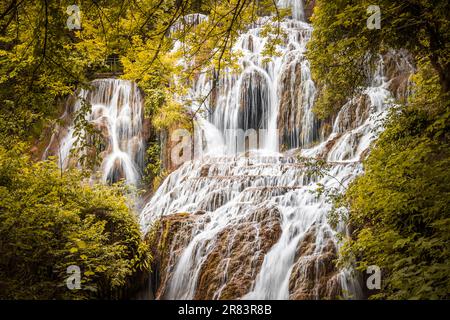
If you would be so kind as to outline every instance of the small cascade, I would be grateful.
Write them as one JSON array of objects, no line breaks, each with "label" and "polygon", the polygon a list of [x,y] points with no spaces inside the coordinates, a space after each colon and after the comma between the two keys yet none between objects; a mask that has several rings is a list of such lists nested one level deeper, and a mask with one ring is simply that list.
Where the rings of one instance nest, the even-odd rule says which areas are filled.
[{"label": "small cascade", "polygon": [[85,102],[91,104],[91,110],[86,115],[86,120],[92,125],[100,139],[99,147],[101,163],[99,169],[102,181],[110,183],[123,179],[130,184],[137,184],[143,167],[144,155],[145,150],[143,132],[143,99],[136,85],[128,81],[113,79],[98,79],[91,82],[92,90],[81,89],[74,100],[69,101],[66,112],[61,119],[69,123],[67,128],[58,130],[53,136],[43,157],[47,157],[53,154],[58,157],[60,166],[65,169],[71,165],[77,165],[77,160],[82,154],[72,155],[71,151],[76,145],[75,125],[71,117],[77,113]]},{"label": "small cascade", "polygon": [[[327,175],[321,178],[311,177],[295,155],[291,156],[263,151],[256,151],[248,155],[241,154],[233,156],[209,156],[186,163],[167,178],[141,213],[141,224],[146,232],[159,217],[182,212],[189,212],[198,217],[188,235],[188,244],[183,250],[170,252],[173,270],[168,274],[167,286],[158,297],[166,299],[194,299],[203,288],[198,288],[209,257],[214,255],[224,233],[235,232],[247,223],[258,232],[251,241],[252,245],[245,254],[253,261],[248,263],[253,278],[245,293],[234,298],[264,299],[319,298],[338,293],[351,298],[362,297],[359,285],[349,270],[323,270],[325,262],[332,264],[328,257],[336,257],[338,245],[335,239],[335,231],[328,225],[327,216],[330,206],[325,197],[314,193],[320,183],[328,189],[340,189],[362,172],[361,156],[376,136],[373,130],[377,119],[382,119],[387,109],[385,101],[390,95],[385,88],[388,83],[384,82],[379,86],[367,88],[366,93],[370,98],[367,102],[368,112],[347,127],[345,132],[336,131],[315,148],[301,149],[301,155],[310,157],[325,156],[332,166]],[[210,298],[222,298],[229,285],[230,269],[217,267],[217,291]],[[263,243],[265,237],[279,239],[263,253],[255,249]],[[335,129],[345,125],[346,111],[344,107],[336,119]],[[300,249],[306,240],[312,249],[303,256]],[[222,258],[231,262],[238,253],[231,251]],[[308,281],[312,282],[313,290],[303,292]],[[261,228],[267,223],[276,225],[269,230]],[[226,246],[233,247],[234,240],[230,239]],[[311,273],[319,278],[311,280]],[[234,236],[238,239],[243,236],[238,233]],[[269,214],[257,214],[268,210]]]}]

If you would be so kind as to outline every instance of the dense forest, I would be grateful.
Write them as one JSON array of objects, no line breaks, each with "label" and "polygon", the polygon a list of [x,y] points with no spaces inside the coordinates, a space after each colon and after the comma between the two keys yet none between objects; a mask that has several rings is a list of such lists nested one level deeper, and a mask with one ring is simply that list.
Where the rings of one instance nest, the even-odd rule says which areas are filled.
[{"label": "dense forest", "polygon": [[[206,242],[196,243],[206,257],[184,277],[196,279],[195,285],[183,298],[216,299],[254,298],[265,277],[281,271],[267,261],[284,235],[282,199],[280,192],[296,192],[297,184],[270,185],[260,190],[255,180],[262,171],[248,171],[250,156],[243,165],[224,156],[199,167],[176,163],[169,159],[177,141],[168,137],[177,129],[194,134],[204,119],[223,133],[231,120],[233,96],[237,96],[236,126],[245,129],[271,129],[271,110],[278,110],[273,124],[280,127],[278,162],[254,160],[255,164],[293,175],[302,174],[302,184],[317,182],[318,193],[309,197],[322,197],[328,205],[324,220],[313,221],[292,250],[291,275],[285,289],[290,299],[343,298],[346,289],[335,283],[343,270],[350,270],[359,283],[365,284],[368,266],[379,266],[382,276],[381,287],[350,298],[389,299],[450,299],[450,43],[449,2],[444,0],[376,1],[381,17],[380,27],[368,28],[373,2],[363,0],[307,1],[237,0],[127,0],[34,1],[4,0],[0,8],[0,299],[129,299],[148,289],[157,298],[171,298],[177,286],[191,286],[187,279],[177,280],[183,249],[195,246],[194,235],[201,235],[215,212],[231,219]],[[359,134],[356,144],[375,129],[381,133],[364,148],[355,148],[359,158],[350,164],[351,157],[333,160],[317,153],[307,159],[301,149],[311,150],[322,145],[333,152],[331,145],[356,127],[351,125],[332,133],[353,100],[362,102],[350,121],[356,123],[381,59],[384,63],[384,77],[392,76],[388,89],[393,92],[383,120],[367,122],[374,128]],[[106,106],[117,87],[119,105],[129,100],[132,120],[142,102],[142,115],[129,137],[142,139],[136,167],[136,181],[129,183],[125,161],[104,178],[99,178],[110,146],[103,127],[91,119],[96,98]],[[200,195],[200,204],[189,198],[198,191],[175,192],[177,187],[188,188],[187,175],[198,169],[198,179],[219,180]],[[325,242],[319,254],[325,273],[294,263],[314,248],[309,237]],[[219,194],[217,190],[235,187],[233,175],[251,177],[241,184],[255,193],[226,206],[235,193]],[[69,165],[62,165],[61,140],[68,131],[72,134]],[[361,165],[353,180],[340,179],[338,165]],[[270,207],[245,207],[242,203],[257,199],[263,193],[271,192]],[[78,290],[69,290],[70,266],[76,266],[82,271]],[[292,78],[274,76],[277,65],[294,61]],[[208,84],[199,98],[189,94],[202,81]],[[339,182],[338,189],[319,182],[331,175]],[[409,70],[398,75],[399,61],[407,61]],[[85,92],[76,109],[73,105],[79,92]],[[267,78],[273,77],[278,89],[271,89]],[[224,100],[228,101],[223,115],[218,115]],[[302,89],[307,79],[315,89]],[[316,284],[304,284],[323,274]],[[233,92],[234,82],[245,88]],[[118,121],[120,136],[126,125]],[[100,82],[106,78],[127,82]],[[311,92],[311,103],[306,102],[306,92]],[[226,268],[226,278],[217,272]],[[177,206],[179,199],[190,203]],[[248,262],[249,251],[256,256]],[[286,297],[270,294],[264,298]],[[122,97],[129,89],[131,98]],[[292,193],[297,199],[304,193]],[[299,36],[290,35],[294,28]]]}]

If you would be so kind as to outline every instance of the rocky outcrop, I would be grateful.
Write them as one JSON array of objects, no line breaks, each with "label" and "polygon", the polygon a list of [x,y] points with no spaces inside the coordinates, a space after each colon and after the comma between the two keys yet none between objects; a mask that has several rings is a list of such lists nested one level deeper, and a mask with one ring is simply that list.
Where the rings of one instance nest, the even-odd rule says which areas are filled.
[{"label": "rocky outcrop", "polygon": [[314,8],[316,4],[316,1],[314,0],[302,0],[304,5],[304,14],[306,21],[310,22],[313,14]]},{"label": "rocky outcrop", "polygon": [[[183,124],[175,124],[170,127],[161,129],[159,133],[159,138],[161,149],[161,158],[162,166],[163,170],[169,173],[175,170],[182,164],[180,160],[178,164],[178,162],[173,160],[182,157],[183,152],[188,149],[189,146],[183,144],[183,138],[173,133],[181,128],[185,128]],[[175,152],[179,152],[179,157],[174,157],[171,155],[176,153]],[[191,156],[193,153],[193,147],[191,143]],[[186,115],[187,119],[190,116]]]},{"label": "rocky outcrop", "polygon": [[305,119],[311,111],[304,109],[313,102],[315,88],[313,88],[312,82],[309,78],[309,65],[303,56],[299,56],[298,53],[294,53],[286,56],[285,60],[286,67],[281,74],[279,85],[280,98],[277,122],[277,126],[279,130],[279,136],[280,144],[284,150],[299,147],[307,147],[313,142],[318,140],[321,130],[321,122],[313,116],[309,124]]},{"label": "rocky outcrop", "polygon": [[361,94],[343,106],[338,116],[335,120],[335,128],[337,132],[342,133],[356,128],[362,125],[366,121],[369,116],[370,112],[371,104],[370,98],[365,94]]},{"label": "rocky outcrop", "polygon": [[[281,86],[280,90],[281,94],[279,106],[279,113],[277,121],[277,127],[279,128],[279,132],[281,145],[283,145],[285,149],[290,149],[296,144],[292,139],[292,137],[300,135],[302,112],[300,105],[302,97],[301,82],[301,65],[297,62],[295,66],[282,73],[280,82]],[[286,58],[292,60],[296,58],[293,55]]]},{"label": "rocky outcrop", "polygon": [[267,79],[261,73],[256,70],[249,72],[242,75],[242,81],[239,100],[240,98],[239,123],[239,128],[241,128],[245,131],[249,129],[267,129],[267,127],[269,116],[269,100],[267,96],[269,91]]},{"label": "rocky outcrop", "polygon": [[60,108],[59,115],[60,113],[59,121],[53,126],[46,128],[42,137],[36,144],[37,150],[36,148],[37,153],[35,155],[38,160],[45,159],[50,156],[58,156],[58,150],[62,140],[66,136],[68,132],[68,128],[73,120],[74,116],[74,111],[73,109],[76,99],[75,95],[70,95],[65,99],[61,99],[57,104],[59,110]]}]

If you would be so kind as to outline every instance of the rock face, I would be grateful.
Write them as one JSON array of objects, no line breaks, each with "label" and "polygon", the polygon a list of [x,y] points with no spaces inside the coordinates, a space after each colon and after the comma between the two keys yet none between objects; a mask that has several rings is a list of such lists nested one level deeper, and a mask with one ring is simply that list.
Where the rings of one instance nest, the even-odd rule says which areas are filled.
[{"label": "rock face", "polygon": [[[316,142],[323,140],[333,132],[343,132],[356,128],[366,121],[374,104],[370,99],[367,92],[363,92],[355,97],[342,107],[343,112],[331,116],[327,119],[319,120],[312,116],[309,122],[307,115],[313,102],[316,96],[315,89],[311,82],[308,61],[301,55],[287,55],[284,62],[286,66],[280,77],[280,100],[277,124],[280,131],[280,145],[285,149],[300,147],[307,147]],[[386,82],[386,88],[396,100],[403,101],[408,96],[410,84],[410,77],[414,69],[410,55],[404,50],[397,51],[391,50],[382,56],[379,73]],[[305,131],[309,133],[308,137],[303,136]]]},{"label": "rock face", "polygon": [[314,0],[301,0],[304,1],[304,14],[306,21],[310,21],[311,17],[313,14],[314,8],[316,4],[315,2],[317,2]]},{"label": "rock face", "polygon": [[242,81],[240,95],[239,126],[239,128],[243,128],[245,131],[249,129],[267,129],[267,125],[269,120],[269,100],[267,96],[269,91],[269,85],[263,75],[256,71],[245,73],[242,77]]},{"label": "rock face", "polygon": [[279,128],[279,142],[283,149],[289,149],[309,146],[320,139],[321,122],[313,115],[312,108],[316,94],[316,89],[311,78],[309,62],[304,55],[306,43],[311,35],[311,30],[307,29],[301,29],[297,31],[298,33],[300,47],[293,47],[284,58],[283,65],[280,76],[279,83],[279,108],[277,120],[277,128]]},{"label": "rock face", "polygon": [[[294,142],[290,137],[299,136],[299,130],[301,127],[302,110],[297,107],[300,103],[302,97],[301,86],[301,65],[296,63],[291,72],[284,72],[281,76],[282,89],[280,90],[282,93],[280,103],[279,115],[277,120],[278,124],[278,128],[281,128],[282,132],[280,132],[280,141],[289,149]],[[291,75],[293,71],[294,75]]]},{"label": "rock face", "polygon": [[174,163],[172,160],[172,153],[177,144],[178,144],[182,141],[173,141],[172,138],[173,133],[176,128],[168,128],[170,129],[165,129],[160,132],[161,157],[162,165],[165,171],[171,172],[175,170],[179,167],[179,164]]},{"label": "rock face", "polygon": [[[56,124],[55,128],[49,128],[49,132],[44,138],[43,142],[46,146],[38,156],[43,160],[49,156],[57,156],[58,152],[61,142],[68,133],[68,128],[73,120],[74,116],[74,108],[76,100],[75,96],[72,95],[66,98],[65,101],[60,103],[62,111],[60,118],[60,124]],[[52,134],[51,129],[53,129],[53,133]]]},{"label": "rock face", "polygon": [[358,127],[362,125],[368,118],[370,114],[371,105],[371,101],[367,94],[361,94],[354,99],[350,101],[342,107],[340,114],[335,120],[334,130],[340,133],[342,133]]},{"label": "rock face", "polygon": [[265,209],[256,212],[248,217],[237,226],[231,226],[226,228],[218,235],[214,249],[207,257],[200,271],[200,275],[196,292],[194,299],[238,299],[244,295],[249,291],[254,280],[254,274],[259,271],[265,255],[272,246],[279,238],[281,232],[280,221],[281,217],[277,210],[271,210]]}]

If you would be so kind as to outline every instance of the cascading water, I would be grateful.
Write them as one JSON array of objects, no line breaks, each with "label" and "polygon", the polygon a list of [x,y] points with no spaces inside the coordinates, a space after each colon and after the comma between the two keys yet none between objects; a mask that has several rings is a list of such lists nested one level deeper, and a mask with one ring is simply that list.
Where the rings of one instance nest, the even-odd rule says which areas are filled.
[{"label": "cascading water", "polygon": [[[179,230],[166,255],[167,265],[156,298],[165,299],[237,298],[250,299],[306,299],[346,297],[351,298],[361,297],[361,288],[350,270],[337,270],[332,262],[337,256],[338,245],[334,231],[327,222],[327,214],[331,208],[325,197],[314,192],[320,184],[329,189],[342,190],[353,178],[362,172],[361,158],[377,135],[377,120],[385,117],[389,103],[388,81],[384,78],[382,59],[371,84],[360,97],[348,102],[334,119],[332,133],[325,137],[319,134],[319,123],[312,112],[316,90],[311,79],[309,63],[304,56],[305,47],[312,31],[307,23],[299,21],[304,16],[300,1],[279,1],[284,6],[295,4],[291,19],[280,23],[287,34],[286,44],[279,48],[283,54],[266,63],[262,54],[265,39],[259,37],[260,27],[256,26],[243,35],[234,48],[243,52],[240,62],[242,73],[227,72],[221,76],[217,93],[208,117],[197,116],[197,124],[208,142],[202,157],[187,162],[168,176],[142,211],[140,219],[143,230],[147,232],[160,217],[176,217],[178,213],[187,213],[186,227]],[[323,177],[310,176],[298,159],[298,154],[304,157],[323,157],[332,167]],[[249,153],[237,142],[238,130],[264,129],[258,137],[257,147]],[[203,74],[192,87],[191,97],[201,96],[210,91],[211,83]],[[280,143],[292,148],[300,148],[282,154],[277,151]]]},{"label": "cascading water", "polygon": [[[145,150],[143,132],[143,100],[137,86],[132,82],[114,79],[99,79],[93,81],[91,90],[81,90],[73,103],[69,103],[68,109],[62,118],[67,120],[68,115],[74,114],[79,111],[84,101],[91,105],[91,110],[86,116],[86,120],[94,126],[100,136],[100,155],[102,162],[100,167],[101,177],[104,182],[115,182],[123,178],[130,184],[138,184],[141,168],[143,167],[144,155]],[[56,149],[55,155],[59,157],[59,164],[64,170],[71,164],[76,164],[77,160],[71,156],[71,151],[74,147],[77,140],[74,123],[70,123],[65,136],[60,137],[61,130],[55,134],[45,152],[44,157],[51,155],[51,148]]]},{"label": "cascading water", "polygon": [[[305,58],[306,44],[310,37],[312,30],[307,23],[295,20],[288,20],[280,23],[280,28],[284,30],[287,36],[285,45],[279,47],[280,57],[274,57],[268,62],[263,53],[268,38],[260,36],[263,24],[268,20],[262,17],[256,26],[240,37],[233,49],[242,53],[242,58],[239,59],[240,73],[233,72],[229,70],[220,76],[214,103],[211,99],[207,99],[206,104],[215,104],[207,119],[201,119],[200,129],[205,130],[202,124],[208,121],[221,131],[223,140],[215,140],[213,146],[224,142],[222,154],[230,155],[245,150],[244,136],[255,133],[253,147],[275,152],[279,150],[278,125],[280,106],[283,95],[288,92],[293,96],[290,105],[286,105],[284,109],[291,110],[288,121],[291,131],[285,134],[290,148],[311,144],[317,137],[317,122],[312,111],[312,107],[315,96],[315,89],[309,69],[309,63]],[[194,101],[206,96],[211,92],[211,80],[203,73],[191,88],[190,99]],[[191,108],[195,111],[203,106],[194,104]],[[302,16],[294,10],[294,16]],[[295,86],[300,83],[299,90]]]}]

